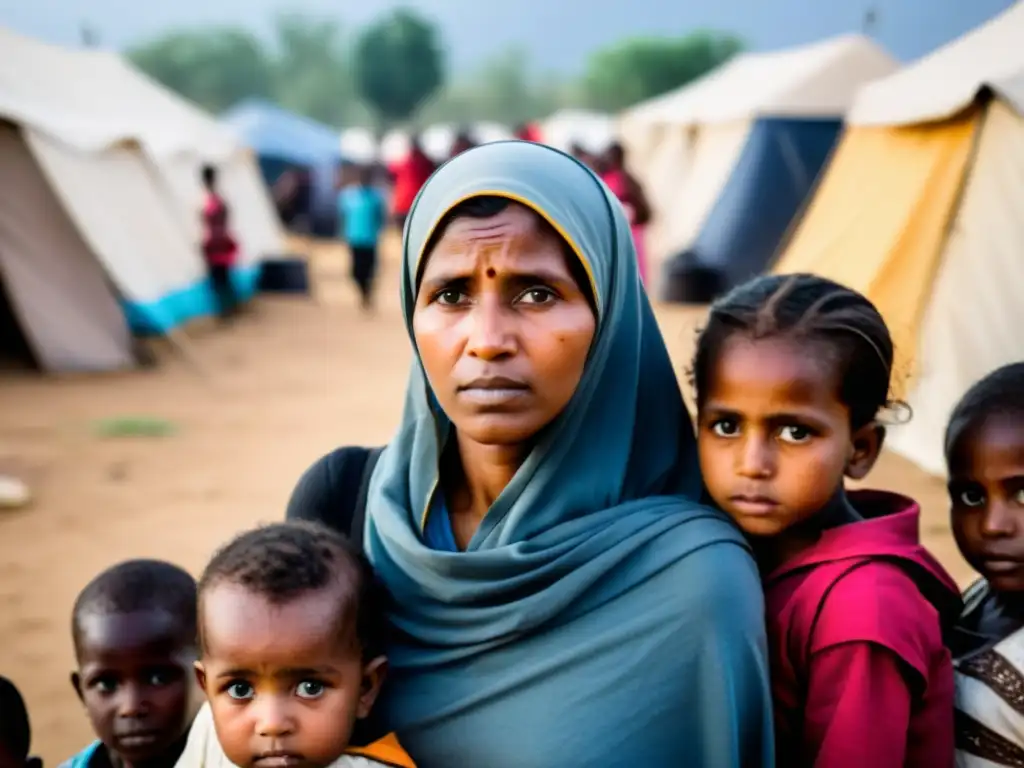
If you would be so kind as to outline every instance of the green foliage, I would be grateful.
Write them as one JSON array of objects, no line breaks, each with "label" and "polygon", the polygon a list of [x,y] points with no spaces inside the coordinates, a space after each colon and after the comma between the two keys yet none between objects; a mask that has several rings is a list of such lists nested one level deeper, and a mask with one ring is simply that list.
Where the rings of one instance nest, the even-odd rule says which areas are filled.
[{"label": "green foliage", "polygon": [[231,28],[210,28],[202,30],[174,32],[129,51],[128,56],[139,68],[171,89],[185,96],[211,112],[219,112],[239,101],[252,97],[272,97],[274,93],[274,68],[261,42],[248,32]]},{"label": "green foliage", "polygon": [[295,14],[279,16],[275,26],[278,55],[273,63],[274,79],[274,93],[277,101],[282,107],[329,125],[339,125],[368,118],[367,112],[358,102],[347,46],[339,26],[332,21],[318,20]]},{"label": "green foliage", "polygon": [[357,89],[365,102],[373,107],[382,123],[396,123],[411,120],[419,108],[443,86],[445,76],[442,44],[439,34],[432,24],[409,9],[399,9],[363,30],[356,41],[353,60],[353,65]]},{"label": "green foliage", "polygon": [[722,64],[742,49],[742,43],[731,35],[702,31],[678,38],[639,38],[629,39],[596,52],[589,60],[583,82],[583,86],[588,107],[605,111],[614,112],[684,85]]},{"label": "green foliage", "polygon": [[105,438],[140,437],[167,437],[173,435],[176,431],[175,425],[171,422],[160,418],[144,416],[122,416],[102,420],[94,425],[94,431],[97,436]]},{"label": "green foliage", "polygon": [[129,58],[146,73],[215,114],[251,97],[267,98],[293,111],[334,126],[377,124],[379,128],[405,122],[418,123],[492,121],[510,125],[543,117],[563,106],[579,106],[612,112],[683,85],[719,65],[741,49],[741,43],[731,35],[700,31],[681,38],[629,39],[593,54],[579,82],[564,82],[549,74],[533,71],[525,51],[514,46],[495,54],[475,72],[446,83],[442,39],[434,25],[411,11],[401,8],[363,29],[353,40],[334,22],[293,14],[278,17],[269,44],[242,29],[223,27],[177,31],[128,51]]},{"label": "green foliage", "polygon": [[541,118],[557,110],[566,100],[566,95],[555,77],[537,77],[528,66],[528,55],[521,48],[511,47],[487,60],[473,77],[464,79],[445,88],[421,110],[419,122],[426,124],[436,122],[468,123],[472,121],[490,121],[510,126],[529,120]]}]

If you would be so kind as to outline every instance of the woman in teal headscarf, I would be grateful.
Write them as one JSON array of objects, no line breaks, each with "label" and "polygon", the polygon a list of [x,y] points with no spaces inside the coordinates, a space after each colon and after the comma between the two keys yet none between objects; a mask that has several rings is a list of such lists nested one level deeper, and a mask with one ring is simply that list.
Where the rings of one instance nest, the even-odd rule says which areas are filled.
[{"label": "woman in teal headscarf", "polygon": [[502,142],[471,149],[440,168],[420,192],[405,228],[402,296],[405,320],[416,351],[401,429],[382,455],[370,482],[364,540],[368,556],[393,596],[390,684],[376,710],[385,729],[394,730],[420,768],[551,768],[555,766],[704,766],[715,768],[772,765],[771,705],[766,664],[761,587],[755,565],[741,535],[722,515],[696,503],[701,488],[692,430],[664,343],[638,276],[628,222],[617,200],[587,168],[560,152],[532,143]]}]

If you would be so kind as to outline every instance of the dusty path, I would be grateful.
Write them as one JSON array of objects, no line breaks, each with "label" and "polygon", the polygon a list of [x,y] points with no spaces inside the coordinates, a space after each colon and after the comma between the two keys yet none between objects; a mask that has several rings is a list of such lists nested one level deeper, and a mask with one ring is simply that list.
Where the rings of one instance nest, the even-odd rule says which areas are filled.
[{"label": "dusty path", "polygon": [[[167,558],[198,572],[214,547],[234,532],[257,521],[280,519],[290,489],[306,464],[338,444],[376,444],[387,440],[398,422],[409,361],[408,345],[397,304],[397,269],[393,259],[386,264],[378,316],[369,320],[356,312],[354,296],[345,278],[346,260],[340,248],[321,247],[314,260],[318,288],[316,300],[286,299],[263,300],[229,332],[211,328],[193,333],[191,347],[206,376],[201,376],[170,352],[155,370],[122,375],[59,380],[18,373],[0,375],[0,469],[15,469],[32,483],[38,500],[30,510],[0,515],[0,672],[14,678],[28,698],[36,736],[36,748],[51,767],[88,742],[92,735],[67,680],[72,663],[68,615],[76,592],[99,570],[121,559],[142,556]],[[872,480],[916,495],[926,507],[925,537],[961,580],[968,575],[948,537],[942,484],[887,456]],[[93,433],[96,420],[129,415],[154,416],[172,421],[178,432],[163,438],[103,439]],[[692,326],[701,313],[674,309],[660,311],[668,342],[680,363],[688,353]]]}]

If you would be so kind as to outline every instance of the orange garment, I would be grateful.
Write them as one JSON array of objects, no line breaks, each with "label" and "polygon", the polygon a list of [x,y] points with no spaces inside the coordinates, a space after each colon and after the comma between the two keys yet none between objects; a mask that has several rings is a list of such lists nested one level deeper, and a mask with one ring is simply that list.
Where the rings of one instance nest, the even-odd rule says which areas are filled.
[{"label": "orange garment", "polygon": [[363,748],[349,748],[348,753],[369,758],[400,768],[415,768],[415,764],[401,746],[395,734],[389,734],[381,739]]}]

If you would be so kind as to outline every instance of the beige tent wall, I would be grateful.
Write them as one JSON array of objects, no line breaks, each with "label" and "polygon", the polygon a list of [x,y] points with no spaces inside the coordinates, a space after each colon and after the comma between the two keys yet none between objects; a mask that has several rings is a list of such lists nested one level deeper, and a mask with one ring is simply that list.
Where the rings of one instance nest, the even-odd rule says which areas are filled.
[{"label": "beige tent wall", "polygon": [[852,127],[846,132],[805,216],[774,269],[776,273],[808,272],[824,276],[857,290],[871,298],[886,319],[897,347],[895,392],[900,395],[914,373],[916,345],[921,318],[931,292],[950,221],[954,215],[974,143],[975,128],[981,113],[972,109],[961,117],[935,125],[902,127]]},{"label": "beige tent wall", "polygon": [[0,122],[0,273],[23,332],[41,367],[50,373],[126,369],[134,364],[130,335],[123,313],[101,267],[58,201],[16,126]]},{"label": "beige tent wall", "polygon": [[1024,301],[1020,300],[1024,279],[1024,119],[999,100],[990,105],[981,133],[976,156],[964,193],[963,200],[946,245],[941,268],[922,321],[919,343],[919,374],[908,399],[915,415],[909,424],[891,430],[889,446],[934,475],[944,476],[943,433],[953,407],[971,384],[1004,364],[1024,360]]},{"label": "beige tent wall", "polygon": [[651,189],[648,193],[655,216],[652,226],[651,258],[654,264],[658,264],[693,243],[732,172],[736,162],[746,143],[752,123],[745,120],[690,128],[674,127],[670,136],[663,143],[664,150],[658,153],[646,179]]},{"label": "beige tent wall", "polygon": [[101,152],[87,153],[78,151],[29,128],[25,133],[29,146],[66,210],[124,297],[132,303],[149,303],[205,278],[205,270],[200,254],[189,241],[154,169],[137,146],[119,145]]}]

